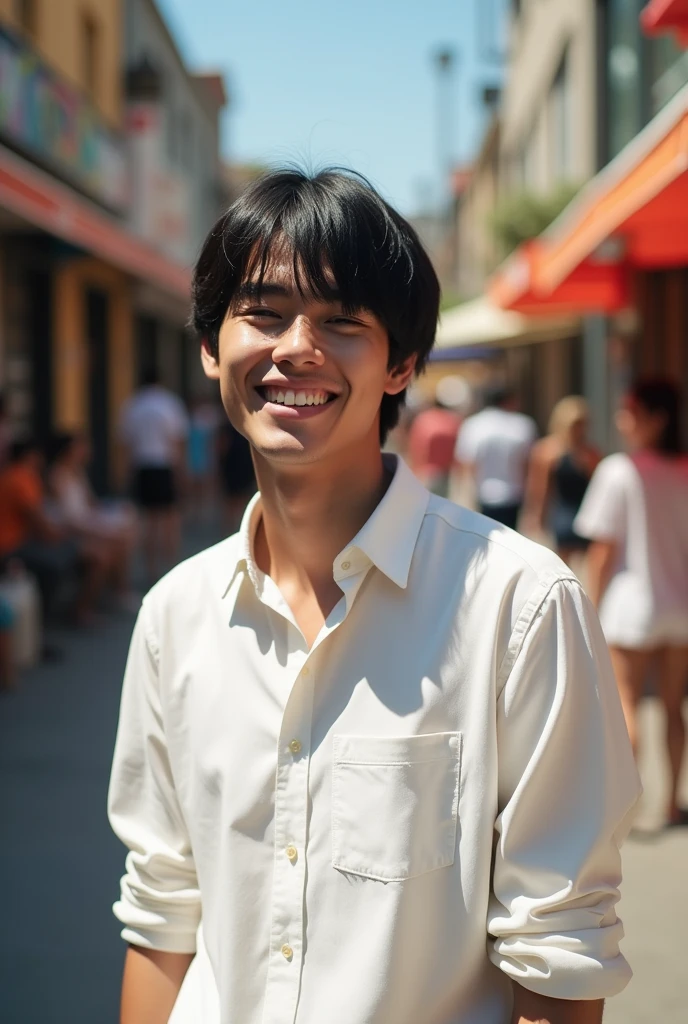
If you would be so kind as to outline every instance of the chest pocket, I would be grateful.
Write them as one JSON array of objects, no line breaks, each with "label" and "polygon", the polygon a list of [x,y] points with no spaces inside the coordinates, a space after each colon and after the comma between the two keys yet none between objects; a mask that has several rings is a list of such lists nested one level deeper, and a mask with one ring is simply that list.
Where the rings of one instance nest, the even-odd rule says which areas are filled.
[{"label": "chest pocket", "polygon": [[451,732],[401,737],[335,736],[333,750],[332,840],[334,867],[342,871],[385,881],[399,881],[451,865],[455,858],[460,771],[461,733]]}]

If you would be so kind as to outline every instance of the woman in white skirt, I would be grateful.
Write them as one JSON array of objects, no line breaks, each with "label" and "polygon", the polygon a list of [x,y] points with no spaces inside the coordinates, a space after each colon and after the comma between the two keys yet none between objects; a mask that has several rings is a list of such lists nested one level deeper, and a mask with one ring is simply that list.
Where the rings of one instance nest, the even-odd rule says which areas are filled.
[{"label": "woman in white skirt", "polygon": [[668,824],[688,824],[688,814],[679,806],[677,792],[685,744],[685,728],[681,709],[688,675],[688,461],[681,443],[681,394],[668,380],[640,380],[628,393],[617,416],[617,426],[629,451],[606,457],[596,469],[575,522],[575,532],[593,541],[588,554],[588,588],[592,600],[598,605],[601,622],[610,650],[631,741],[637,749],[636,711],[652,659],[658,659],[657,685],[666,713],[666,737],[672,781],[668,812]]}]

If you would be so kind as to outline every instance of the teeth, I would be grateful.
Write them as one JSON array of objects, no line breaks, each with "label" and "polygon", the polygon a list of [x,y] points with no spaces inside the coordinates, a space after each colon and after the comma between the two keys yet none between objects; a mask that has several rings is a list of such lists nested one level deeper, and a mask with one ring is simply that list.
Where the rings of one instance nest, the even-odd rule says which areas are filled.
[{"label": "teeth", "polygon": [[328,399],[327,393],[323,392],[312,392],[288,390],[284,391],[271,387],[266,387],[265,394],[267,401],[278,404],[283,404],[289,406],[321,405],[326,403]]}]

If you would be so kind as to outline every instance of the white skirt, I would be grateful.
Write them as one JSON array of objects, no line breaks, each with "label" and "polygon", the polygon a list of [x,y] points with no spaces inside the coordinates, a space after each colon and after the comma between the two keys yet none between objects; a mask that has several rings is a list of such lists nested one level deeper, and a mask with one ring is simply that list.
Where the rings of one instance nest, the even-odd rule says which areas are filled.
[{"label": "white skirt", "polygon": [[659,608],[645,581],[631,572],[623,571],[613,577],[601,601],[599,612],[602,628],[608,644],[627,649],[650,649],[663,646],[688,646],[688,607],[678,608]]}]

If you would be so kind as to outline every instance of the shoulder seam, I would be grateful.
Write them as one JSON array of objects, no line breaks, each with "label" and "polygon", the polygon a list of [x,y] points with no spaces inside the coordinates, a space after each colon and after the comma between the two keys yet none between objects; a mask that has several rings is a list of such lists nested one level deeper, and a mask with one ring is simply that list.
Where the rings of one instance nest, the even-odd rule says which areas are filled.
[{"label": "shoulder seam", "polygon": [[[493,537],[482,534],[450,521],[439,511],[427,509],[425,515],[433,515],[440,519],[453,529],[464,534],[477,537],[488,543],[497,545],[504,550],[508,551],[520,560],[525,565],[538,575],[543,571],[532,564],[524,555],[500,542],[499,537]],[[567,579],[576,577],[562,574],[556,578]]]},{"label": "shoulder seam", "polygon": [[572,583],[582,589],[582,585],[574,574],[559,574],[548,571],[544,574],[539,576],[535,589],[522,608],[514,624],[507,648],[496,675],[496,696],[498,701],[505,686],[510,672],[522,649],[526,639],[534,623],[540,614],[543,606],[555,586],[566,583]]}]

